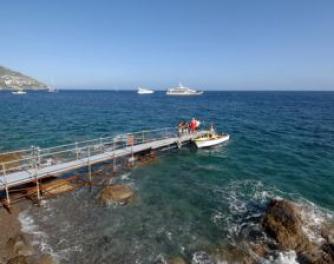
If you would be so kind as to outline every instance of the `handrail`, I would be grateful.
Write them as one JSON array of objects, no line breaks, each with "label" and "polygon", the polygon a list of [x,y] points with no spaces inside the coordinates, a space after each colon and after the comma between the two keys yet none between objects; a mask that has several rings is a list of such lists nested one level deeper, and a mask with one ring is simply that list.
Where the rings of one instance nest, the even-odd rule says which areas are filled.
[{"label": "handrail", "polygon": [[[113,137],[104,137],[67,144],[60,145],[47,148],[41,148],[32,146],[30,149],[1,153],[0,156],[10,153],[26,153],[27,156],[17,159],[0,163],[6,167],[7,171],[17,171],[31,169],[37,163],[43,167],[48,158],[55,159],[60,158],[63,162],[76,160],[79,154],[83,159],[89,153],[85,153],[93,147],[93,152],[97,154],[106,153],[106,149],[110,149],[114,150],[123,149],[126,151],[126,148],[132,146],[145,143],[164,138],[172,131],[176,137],[176,129],[173,127],[166,127],[152,130],[145,130],[120,134]],[[133,136],[133,144],[128,144],[129,136]],[[56,155],[64,154],[67,153],[71,156],[63,157],[59,157]],[[158,132],[166,132],[166,135],[153,135]],[[60,149],[57,151],[52,151],[52,150]],[[120,145],[116,143],[123,143]],[[67,148],[71,146],[74,148]],[[0,175],[2,175],[1,170]]]},{"label": "handrail", "polygon": [[20,153],[29,152],[32,150],[30,149],[20,149],[22,150],[8,151],[4,152],[0,152],[0,156],[11,154]]}]

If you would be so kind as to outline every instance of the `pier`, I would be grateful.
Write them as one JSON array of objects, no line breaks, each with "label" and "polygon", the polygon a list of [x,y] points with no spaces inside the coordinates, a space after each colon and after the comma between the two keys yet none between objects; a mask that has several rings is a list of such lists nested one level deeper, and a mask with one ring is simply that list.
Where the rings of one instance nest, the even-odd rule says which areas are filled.
[{"label": "pier", "polygon": [[147,151],[176,147],[180,148],[184,145],[190,143],[192,139],[206,133],[206,131],[200,131],[192,133],[185,133],[178,136],[176,128],[164,128],[155,130],[148,130],[123,134],[117,136],[94,139],[46,148],[42,148],[34,146],[28,149],[2,153],[0,153],[0,157],[12,157],[7,161],[2,161],[0,169],[0,191],[5,191],[7,205],[10,205],[10,198],[9,189],[18,186],[29,183],[35,183],[38,199],[40,199],[39,181],[44,178],[52,176],[61,177],[64,173],[85,167],[88,167],[88,175],[91,181],[92,174],[90,166],[100,163],[109,161],[113,162],[113,169],[116,169],[116,165],[117,159],[128,157],[129,161],[134,161],[134,156],[139,153]]}]

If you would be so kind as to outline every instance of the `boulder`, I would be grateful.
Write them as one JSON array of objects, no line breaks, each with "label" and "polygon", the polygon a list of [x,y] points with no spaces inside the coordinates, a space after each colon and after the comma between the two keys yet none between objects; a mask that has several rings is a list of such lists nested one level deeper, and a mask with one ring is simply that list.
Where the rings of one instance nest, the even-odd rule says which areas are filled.
[{"label": "boulder", "polygon": [[334,247],[331,247],[331,245],[327,243],[325,243],[319,248],[314,248],[313,250],[309,250],[304,252],[299,252],[298,255],[297,259],[299,263],[304,264],[330,264],[334,263]]},{"label": "boulder", "polygon": [[328,223],[324,225],[323,225],[321,229],[321,235],[329,244],[333,244],[334,246],[334,223]]},{"label": "boulder", "polygon": [[6,165],[5,165],[7,170],[14,169],[21,165],[20,159],[21,160],[23,158],[21,154],[22,153],[10,153],[6,154],[0,154],[0,163],[6,163]]},{"label": "boulder", "polygon": [[263,219],[262,225],[266,233],[270,236],[277,241],[279,250],[294,250],[301,251],[306,250],[309,246],[309,240],[303,232],[302,227],[302,222],[299,210],[294,204],[285,200],[272,200],[268,206]]},{"label": "boulder", "polygon": [[47,255],[41,255],[43,256],[39,259],[38,264],[54,264],[58,263],[51,257],[53,256]]},{"label": "boulder", "polygon": [[310,241],[304,233],[302,229],[303,223],[300,214],[300,209],[294,204],[285,200],[272,200],[269,205],[265,213],[262,223],[264,229],[268,235],[276,240],[278,249],[286,251],[291,250],[296,251],[298,262],[304,264],[327,264],[334,263],[334,245],[331,241],[333,233],[331,228],[324,227],[321,233],[325,240],[325,242],[319,245]]},{"label": "boulder", "polygon": [[[62,193],[74,191],[78,186],[67,179],[55,179],[57,180],[52,180],[51,182],[40,184],[40,191],[43,196],[48,197],[54,196]],[[37,192],[37,187],[33,187],[26,191],[26,196],[32,198],[36,198]]]},{"label": "boulder", "polygon": [[16,256],[16,257],[9,259],[10,260],[6,263],[9,264],[28,264],[27,258],[24,256]]},{"label": "boulder", "polygon": [[33,254],[33,249],[31,245],[30,245],[22,234],[20,234],[16,236],[9,239],[6,245],[8,253],[9,251],[10,256],[32,256]]},{"label": "boulder", "polygon": [[177,256],[179,257],[174,257],[170,258],[167,262],[169,264],[187,264],[187,263],[184,259],[184,258]]},{"label": "boulder", "polygon": [[134,197],[135,193],[128,185],[124,185],[117,184],[109,186],[108,186],[101,191],[99,198],[102,203],[107,205],[115,203],[118,204],[126,204],[132,201]]}]

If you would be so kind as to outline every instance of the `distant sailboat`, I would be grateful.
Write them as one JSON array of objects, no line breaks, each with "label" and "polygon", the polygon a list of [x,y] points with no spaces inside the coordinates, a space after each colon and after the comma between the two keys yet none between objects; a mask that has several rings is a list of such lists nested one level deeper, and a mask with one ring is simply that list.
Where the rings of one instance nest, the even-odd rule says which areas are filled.
[{"label": "distant sailboat", "polygon": [[49,93],[53,93],[58,92],[58,91],[59,90],[54,87],[48,87],[48,91]]},{"label": "distant sailboat", "polygon": [[57,87],[56,89],[53,83],[53,82],[52,80],[52,85],[48,86],[48,91],[49,93],[53,93],[58,92],[58,91]]},{"label": "distant sailboat", "polygon": [[137,93],[140,94],[153,94],[154,92],[155,91],[150,89],[138,87],[138,89]]}]

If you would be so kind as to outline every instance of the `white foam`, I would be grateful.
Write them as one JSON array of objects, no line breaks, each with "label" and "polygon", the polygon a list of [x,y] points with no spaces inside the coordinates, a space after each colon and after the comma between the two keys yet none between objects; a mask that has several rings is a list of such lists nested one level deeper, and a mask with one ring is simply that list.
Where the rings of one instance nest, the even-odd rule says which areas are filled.
[{"label": "white foam", "polygon": [[128,180],[130,175],[132,174],[130,173],[125,173],[120,176],[121,180]]},{"label": "white foam", "polygon": [[192,261],[191,263],[194,264],[214,264],[214,262],[212,258],[204,251],[198,251],[193,254]]},{"label": "white foam", "polygon": [[301,216],[303,223],[302,229],[309,239],[314,242],[320,244],[324,241],[324,239],[321,235],[321,229],[324,223],[328,222],[333,220],[333,216],[330,212],[326,211],[312,203],[308,201],[305,201],[301,204],[299,204],[301,211]]},{"label": "white foam", "polygon": [[295,251],[287,251],[285,252],[278,252],[275,256],[263,261],[262,263],[265,264],[299,264],[299,262],[297,260],[297,256]]},{"label": "white foam", "polygon": [[32,245],[39,248],[39,250],[43,253],[49,254],[54,260],[57,263],[59,256],[55,253],[51,247],[47,242],[48,237],[46,233],[41,231],[40,231],[38,226],[35,222],[32,216],[30,215],[28,210],[24,210],[19,214],[18,219],[20,221],[21,227],[21,231],[32,236]]},{"label": "white foam", "polygon": [[28,210],[24,210],[26,211],[22,211],[19,215],[18,218],[21,224],[21,231],[25,233],[33,235],[34,237],[45,238],[47,237],[46,233],[43,232],[39,230],[37,225],[36,225],[34,220],[32,216],[29,214]]}]

